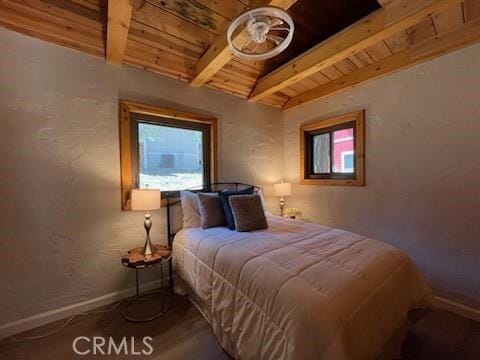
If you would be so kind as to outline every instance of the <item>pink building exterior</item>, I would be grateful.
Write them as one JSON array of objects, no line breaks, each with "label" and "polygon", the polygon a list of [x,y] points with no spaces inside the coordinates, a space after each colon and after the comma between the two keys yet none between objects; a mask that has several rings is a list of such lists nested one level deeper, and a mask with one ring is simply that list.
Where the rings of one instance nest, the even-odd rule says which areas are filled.
[{"label": "pink building exterior", "polygon": [[345,173],[354,172],[354,148],[353,133],[353,129],[346,129],[333,132],[333,139],[334,143],[333,150],[334,154],[333,159],[334,162],[333,167],[333,171],[339,173]]}]

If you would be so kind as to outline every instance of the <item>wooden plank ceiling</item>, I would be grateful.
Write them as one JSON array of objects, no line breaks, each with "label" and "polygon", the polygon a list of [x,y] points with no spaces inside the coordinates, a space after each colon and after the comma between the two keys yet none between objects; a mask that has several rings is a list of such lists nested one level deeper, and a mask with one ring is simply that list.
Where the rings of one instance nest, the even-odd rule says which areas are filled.
[{"label": "wooden plank ceiling", "polygon": [[[28,35],[85,52],[92,55],[106,58],[108,62],[133,66],[188,82],[216,89],[287,110],[338,92],[369,80],[435,57],[480,40],[480,0],[224,0],[109,0],[75,0],[0,0],[0,25]],[[234,59],[226,46],[226,28],[235,17],[248,9],[271,4],[286,9],[291,14],[296,26],[294,40],[285,52],[272,59],[256,62]]]}]

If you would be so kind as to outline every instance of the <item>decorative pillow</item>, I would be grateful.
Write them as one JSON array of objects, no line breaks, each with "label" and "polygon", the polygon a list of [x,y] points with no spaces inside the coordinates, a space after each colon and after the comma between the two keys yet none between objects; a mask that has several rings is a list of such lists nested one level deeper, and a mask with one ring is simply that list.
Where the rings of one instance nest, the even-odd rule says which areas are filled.
[{"label": "decorative pillow", "polygon": [[263,208],[266,213],[268,212],[265,197],[264,192],[262,188],[258,188],[258,190],[254,191],[254,194],[258,194],[260,197],[262,205]]},{"label": "decorative pillow", "polygon": [[264,229],[268,226],[261,200],[260,196],[256,194],[252,195],[235,195],[229,197],[229,201],[233,214],[235,225],[237,231],[242,232]]},{"label": "decorative pillow", "polygon": [[181,191],[181,206],[183,214],[183,228],[188,228],[199,227],[201,226],[199,204],[198,198],[196,193],[189,191]]},{"label": "decorative pillow", "polygon": [[226,221],[223,208],[223,205],[219,196],[218,193],[197,193],[198,198],[200,213],[200,222],[203,229],[208,228],[226,225]]},{"label": "decorative pillow", "polygon": [[224,213],[228,228],[231,230],[235,230],[235,223],[229,201],[229,197],[233,195],[249,195],[253,194],[254,189],[253,187],[249,187],[247,188],[242,190],[234,191],[227,191],[227,190],[219,192],[220,198],[222,202]]}]

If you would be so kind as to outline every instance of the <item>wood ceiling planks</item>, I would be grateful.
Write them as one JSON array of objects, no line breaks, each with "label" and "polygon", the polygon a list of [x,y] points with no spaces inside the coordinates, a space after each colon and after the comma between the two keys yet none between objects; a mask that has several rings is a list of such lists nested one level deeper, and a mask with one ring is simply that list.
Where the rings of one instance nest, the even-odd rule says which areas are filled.
[{"label": "wood ceiling planks", "polygon": [[173,14],[161,7],[156,6],[144,0],[139,6],[135,7],[132,15],[132,19],[140,23],[175,37],[180,42],[184,41],[202,48],[206,49],[216,36],[213,32],[209,31],[202,27]]},{"label": "wood ceiling planks", "polygon": [[348,58],[345,59],[340,61],[334,66],[343,74],[347,74],[358,69],[358,67]]},{"label": "wood ceiling planks", "polygon": [[67,17],[59,16],[44,8],[40,8],[41,4],[33,4],[33,1],[29,2],[14,0],[3,0],[1,3],[0,20],[0,24],[7,28],[51,42],[85,52],[92,55],[103,57],[105,53],[104,44],[104,35],[103,24],[98,23],[98,26],[91,26],[84,23]]},{"label": "wood ceiling planks", "polygon": [[104,19],[105,13],[103,8],[98,4],[92,8],[87,8],[73,2],[58,0],[46,0],[42,1],[32,0],[23,0],[22,3],[40,11],[62,18],[68,19],[77,23],[97,29],[105,31],[106,29]]},{"label": "wood ceiling planks", "polygon": [[[315,99],[324,97],[379,76],[398,70],[416,62],[444,53],[478,40],[479,27],[476,22],[480,17],[480,0],[451,0],[455,5],[427,15],[418,22],[358,49],[306,77],[302,77],[262,98],[261,102],[268,105],[290,109]],[[123,63],[188,82],[192,80],[199,60],[221,31],[233,18],[247,6],[248,0],[133,0],[133,9]],[[1,0],[0,5],[0,25],[25,34],[85,52],[94,56],[105,57],[105,47],[107,24],[107,0]],[[309,41],[313,44],[322,31],[321,17],[334,18],[351,11],[344,7],[348,0],[319,2],[312,0],[298,0],[291,12],[302,40],[291,45],[288,51],[271,60],[254,62],[231,58],[204,86],[245,98],[249,97],[254,86],[297,52]],[[321,15],[314,17],[318,23],[312,22],[313,13]],[[415,0],[426,4],[428,0]],[[470,33],[465,33],[467,25]]]},{"label": "wood ceiling planks", "polygon": [[423,58],[427,58],[452,51],[474,42],[478,42],[480,38],[480,18],[478,18],[467,22],[452,32],[443,33],[435,36],[434,41],[427,39],[413,46],[411,52],[411,58],[415,60],[422,60]]},{"label": "wood ceiling planks", "polygon": [[385,41],[381,41],[368,47],[365,50],[373,61],[375,62],[390,56],[392,53],[389,48],[386,44]]},{"label": "wood ceiling planks", "polygon": [[267,95],[304,78],[347,57],[354,52],[382,41],[395,33],[406,29],[429,17],[433,14],[439,13],[460,2],[460,0],[437,0],[410,12],[407,16],[403,16],[397,21],[386,24],[386,10],[380,9],[329,39],[323,42],[286,64],[276,71],[261,79],[253,90],[250,99],[257,100]]},{"label": "wood ceiling planks", "polygon": [[106,12],[107,4],[106,6],[107,0],[73,0],[67,1],[57,0],[66,3],[70,2],[71,3],[79,5],[85,8],[99,12]]},{"label": "wood ceiling planks", "polygon": [[215,12],[222,15],[232,21],[236,16],[244,11],[246,7],[245,3],[237,0],[231,0],[227,1],[223,0],[195,0],[199,3],[210,9]]},{"label": "wood ceiling planks", "polygon": [[181,80],[188,81],[193,75],[193,71],[195,62],[186,59],[174,54],[138,42],[129,38],[127,42],[126,54],[125,59],[125,63],[145,67],[145,69],[151,70],[155,69],[155,72],[160,73],[164,72],[164,74]]},{"label": "wood ceiling planks", "polygon": [[281,108],[287,103],[290,98],[284,94],[279,92],[277,92],[263,99],[262,100],[261,102],[265,104],[279,108]]},{"label": "wood ceiling planks", "polygon": [[[283,107],[284,110],[289,110],[305,104],[339,92],[378,77],[383,76],[418,63],[449,52],[472,43],[480,41],[480,15],[473,20],[458,25],[458,18],[455,22],[451,19],[444,22],[441,29],[425,30],[428,23],[433,24],[434,18],[432,17],[426,20],[418,28],[410,27],[416,29],[423,28],[423,31],[418,31],[414,39],[415,43],[401,51],[385,57],[366,66],[318,87],[292,97]],[[459,8],[448,9],[448,16],[459,12]],[[440,13],[438,18],[445,18],[447,14]],[[463,4],[457,4],[461,11]]]},{"label": "wood ceiling planks", "polygon": [[405,31],[401,31],[397,33],[396,33],[389,37],[388,37],[384,40],[390,51],[394,54],[395,54],[402,51],[406,49],[410,46],[410,41],[408,35]]},{"label": "wood ceiling planks", "polygon": [[474,20],[480,16],[480,1],[476,0],[465,0],[464,5],[464,18],[465,22]]},{"label": "wood ceiling planks", "polygon": [[324,75],[329,79],[332,80],[338,79],[336,78],[342,77],[343,74],[342,73],[334,64],[319,71]]},{"label": "wood ceiling planks", "polygon": [[427,38],[432,37],[436,34],[436,30],[432,19],[431,17],[413,26],[406,29],[406,31],[412,44],[415,44]]},{"label": "wood ceiling planks", "polygon": [[167,33],[134,20],[132,20],[130,27],[129,38],[145,44],[171,53],[185,58],[197,62],[204,50],[202,47],[177,38]]},{"label": "wood ceiling planks", "polygon": [[455,30],[461,27],[464,23],[463,8],[462,6],[457,6],[451,8],[444,12],[436,15],[432,18],[436,33],[440,34],[443,33]]},{"label": "wood ceiling planks", "polygon": [[152,5],[192,23],[193,24],[217,35],[221,33],[225,26],[230,22],[229,18],[224,16],[220,13],[216,12],[197,1],[179,0],[143,0],[143,3]]}]

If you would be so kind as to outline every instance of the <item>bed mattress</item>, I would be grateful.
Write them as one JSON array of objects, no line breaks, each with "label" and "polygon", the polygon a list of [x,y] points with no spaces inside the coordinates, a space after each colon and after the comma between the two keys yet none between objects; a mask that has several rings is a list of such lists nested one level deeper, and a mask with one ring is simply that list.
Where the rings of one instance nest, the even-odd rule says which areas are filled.
[{"label": "bed mattress", "polygon": [[269,229],[246,233],[241,233],[222,228],[201,229],[197,228],[183,229],[175,237],[173,251],[177,292],[192,291],[196,302],[225,350],[236,359],[375,359],[385,354],[386,346],[404,325],[409,311],[415,308],[428,306],[431,300],[431,293],[411,260],[401,251],[387,244],[350,232],[330,227],[272,216],[268,216]]}]

